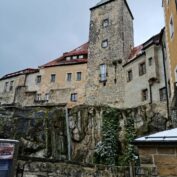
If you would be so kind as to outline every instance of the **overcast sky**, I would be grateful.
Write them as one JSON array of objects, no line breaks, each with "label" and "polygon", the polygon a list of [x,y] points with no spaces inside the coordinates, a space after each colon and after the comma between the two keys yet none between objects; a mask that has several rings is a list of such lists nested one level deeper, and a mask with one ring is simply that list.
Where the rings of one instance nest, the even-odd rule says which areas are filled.
[{"label": "overcast sky", "polygon": [[[9,73],[30,67],[37,67],[55,58],[87,41],[88,41],[89,19],[90,13],[89,8],[96,4],[99,0],[56,0],[0,0],[0,76]],[[135,45],[137,45],[144,42],[153,35],[159,32],[164,25],[163,12],[161,0],[127,0],[131,9],[135,19],[134,21]]]}]

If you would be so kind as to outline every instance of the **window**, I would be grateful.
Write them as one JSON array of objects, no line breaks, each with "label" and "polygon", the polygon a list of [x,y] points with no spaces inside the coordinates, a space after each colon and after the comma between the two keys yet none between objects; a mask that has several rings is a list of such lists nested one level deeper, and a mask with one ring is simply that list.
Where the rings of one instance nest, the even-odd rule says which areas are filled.
[{"label": "window", "polygon": [[72,73],[67,73],[67,81],[71,81],[72,79]]},{"label": "window", "polygon": [[148,60],[149,62],[149,66],[152,66],[152,58],[151,56]]},{"label": "window", "polygon": [[127,73],[127,82],[130,82],[133,78],[133,74],[132,70],[129,70]]},{"label": "window", "polygon": [[109,20],[108,19],[104,19],[102,25],[104,26],[102,27],[107,27],[109,24]]},{"label": "window", "polygon": [[41,83],[41,75],[38,75],[36,78],[36,82],[37,84]]},{"label": "window", "polygon": [[4,91],[5,92],[9,91],[8,90],[8,88],[9,82],[5,82]]},{"label": "window", "polygon": [[72,59],[77,59],[77,56],[73,56]]},{"label": "window", "polygon": [[177,0],[175,0],[176,6],[176,11],[177,9]]},{"label": "window", "polygon": [[103,42],[102,40],[102,48],[107,48],[108,46],[108,40],[104,40]]},{"label": "window", "polygon": [[45,101],[47,101],[48,103],[49,99],[49,93],[46,93],[45,96]]},{"label": "window", "polygon": [[51,74],[51,82],[55,82],[56,76],[55,74]]},{"label": "window", "polygon": [[79,55],[79,59],[83,59],[84,57],[84,55]]},{"label": "window", "polygon": [[11,81],[10,84],[9,92],[10,91],[14,90],[13,89],[14,81]]},{"label": "window", "polygon": [[69,55],[67,58],[66,56],[66,61],[70,61],[71,59],[71,57]]},{"label": "window", "polygon": [[106,65],[107,64],[101,64],[100,67],[100,81],[104,82],[105,81],[107,80]]},{"label": "window", "polygon": [[139,74],[140,76],[145,74],[146,72],[146,65],[144,61],[143,63],[139,64]]},{"label": "window", "polygon": [[174,24],[172,14],[170,18],[169,30],[171,39],[173,38],[174,34]]},{"label": "window", "polygon": [[144,89],[143,91],[142,89],[142,101],[146,101],[148,98],[148,89]]},{"label": "window", "polygon": [[166,0],[166,4],[168,7],[169,3],[169,0]]},{"label": "window", "polygon": [[81,72],[77,72],[77,81],[80,81],[81,79],[81,75],[82,73]]},{"label": "window", "polygon": [[77,100],[77,93],[72,93],[71,96],[71,100],[72,102],[76,102]]},{"label": "window", "polygon": [[163,89],[162,87],[159,91],[160,99],[160,101],[164,101],[168,98],[167,97],[166,93],[167,95],[166,88],[165,86]]},{"label": "window", "polygon": [[40,101],[41,99],[41,94],[36,94],[35,101]]}]

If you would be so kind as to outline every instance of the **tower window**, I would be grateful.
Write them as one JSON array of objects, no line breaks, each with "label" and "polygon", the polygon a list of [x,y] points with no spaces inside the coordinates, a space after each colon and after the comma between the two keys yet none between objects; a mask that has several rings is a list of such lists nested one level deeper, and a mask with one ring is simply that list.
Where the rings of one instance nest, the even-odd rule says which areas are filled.
[{"label": "tower window", "polygon": [[56,74],[51,74],[51,82],[55,82],[56,78]]},{"label": "tower window", "polygon": [[103,40],[102,43],[102,48],[107,48],[108,46],[108,40],[106,39],[107,40]]},{"label": "tower window", "polygon": [[170,20],[169,29],[171,40],[173,38],[174,34],[174,23],[172,15],[171,14]]},{"label": "tower window", "polygon": [[106,66],[106,64],[101,64],[100,67],[100,81],[103,82],[107,80]]},{"label": "tower window", "polygon": [[109,19],[104,19],[102,24],[104,28],[108,26],[109,24]]},{"label": "tower window", "polygon": [[148,98],[148,89],[144,89],[143,91],[142,89],[142,101],[146,101]]}]

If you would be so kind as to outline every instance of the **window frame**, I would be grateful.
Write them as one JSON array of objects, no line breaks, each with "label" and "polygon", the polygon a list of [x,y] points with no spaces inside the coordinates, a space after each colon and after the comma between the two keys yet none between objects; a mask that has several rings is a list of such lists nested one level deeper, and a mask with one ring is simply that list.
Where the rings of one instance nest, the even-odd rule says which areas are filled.
[{"label": "window frame", "polygon": [[76,93],[71,93],[70,101],[73,102],[77,102],[78,96],[78,94]]},{"label": "window frame", "polygon": [[[103,40],[101,45],[103,49],[104,48],[107,48],[108,46],[108,39],[104,39],[106,40]],[[107,45],[104,45],[105,44]]]},{"label": "window frame", "polygon": [[8,92],[9,82],[7,80],[4,85],[4,92]]},{"label": "window frame", "polygon": [[171,13],[169,24],[169,29],[170,39],[172,40],[174,36],[174,31],[175,33],[174,28],[174,22],[173,15]]},{"label": "window frame", "polygon": [[141,94],[142,98],[141,98],[143,102],[147,101],[149,96],[147,87],[145,90],[144,88],[141,92]]},{"label": "window frame", "polygon": [[153,57],[149,57],[148,60],[149,67],[150,66],[152,66],[153,62]]},{"label": "window frame", "polygon": [[10,81],[9,91],[13,91],[14,85],[14,81],[12,81],[14,80]]},{"label": "window frame", "polygon": [[100,72],[100,82],[106,82],[107,80],[107,67],[105,63],[101,64],[100,64],[99,68]]},{"label": "window frame", "polygon": [[66,80],[69,82],[73,81],[72,80],[72,73],[67,73]]},{"label": "window frame", "polygon": [[40,84],[42,80],[42,76],[41,75],[37,75],[36,78],[36,84]]},{"label": "window frame", "polygon": [[77,81],[81,81],[82,79],[82,72],[77,72],[76,75],[76,79]]},{"label": "window frame", "polygon": [[102,23],[102,27],[105,28],[109,26],[109,19],[107,18],[103,20]]},{"label": "window frame", "polygon": [[131,69],[127,71],[127,82],[129,82],[133,80],[133,73],[132,69]]},{"label": "window frame", "polygon": [[145,61],[140,63],[139,64],[139,76],[145,75],[146,73],[146,62]]},{"label": "window frame", "polygon": [[167,92],[166,87],[162,87],[164,88],[160,88],[159,91],[159,97],[161,102],[168,100],[167,99]]},{"label": "window frame", "polygon": [[56,79],[56,74],[51,74],[51,77],[50,81],[51,83],[55,83]]}]

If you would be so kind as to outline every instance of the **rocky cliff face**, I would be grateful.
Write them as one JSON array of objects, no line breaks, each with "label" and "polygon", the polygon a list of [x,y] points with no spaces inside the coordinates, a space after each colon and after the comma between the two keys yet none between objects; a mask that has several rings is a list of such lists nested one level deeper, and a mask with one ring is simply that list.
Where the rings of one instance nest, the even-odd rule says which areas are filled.
[{"label": "rocky cliff face", "polygon": [[[170,126],[170,121],[163,115],[157,112],[154,112],[150,106],[145,106],[132,109],[123,110],[102,106],[97,107],[89,106],[79,106],[69,110],[69,124],[71,148],[71,160],[76,161],[94,163],[95,161],[95,153],[100,142],[105,143],[109,137],[109,129],[113,132],[114,136],[113,138],[119,147],[118,146],[117,152],[121,155],[129,142],[127,140],[132,129],[134,132],[135,136],[139,136],[163,130]],[[64,107],[28,107],[24,108],[10,107],[0,107],[0,138],[4,138],[19,139],[21,143],[20,146],[20,155],[23,156],[38,157],[62,160],[63,159],[67,159],[68,150],[66,126],[65,111]],[[113,122],[115,130],[111,130],[112,125],[107,126],[109,122]],[[133,120],[130,123],[129,120]],[[114,147],[114,144],[110,145]],[[114,133],[116,130],[117,134]],[[108,133],[108,136],[105,134]],[[153,107],[154,110],[155,105]]]}]

